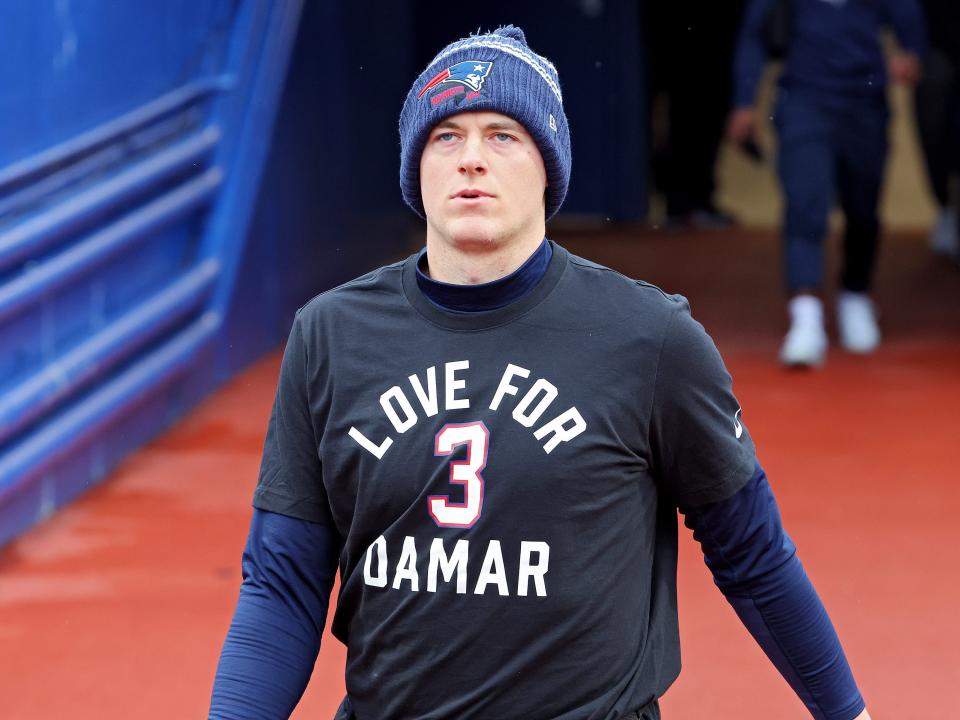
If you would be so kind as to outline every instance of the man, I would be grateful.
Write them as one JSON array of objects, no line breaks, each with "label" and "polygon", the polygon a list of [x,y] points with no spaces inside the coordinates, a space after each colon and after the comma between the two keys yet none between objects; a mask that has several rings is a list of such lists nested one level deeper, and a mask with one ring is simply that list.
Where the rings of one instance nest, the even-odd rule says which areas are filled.
[{"label": "man", "polygon": [[755,139],[756,123],[753,101],[765,63],[773,19],[780,13],[785,56],[775,117],[778,140],[778,172],[785,202],[783,227],[786,285],[790,326],[779,353],[782,364],[793,367],[816,367],[825,361],[828,345],[823,306],[823,246],[834,197],[838,196],[845,215],[844,251],[836,316],[841,348],[852,353],[871,353],[880,345],[881,333],[870,294],[879,236],[878,205],[887,151],[887,75],[880,35],[882,26],[891,24],[903,49],[892,55],[889,76],[895,81],[914,84],[919,77],[925,42],[922,15],[916,0],[749,0],[746,9],[735,59],[734,107],[727,126],[730,140],[741,145]]},{"label": "man", "polygon": [[347,646],[346,697],[336,718],[468,718],[543,720],[660,718],[657,701],[680,672],[676,604],[677,505],[683,509],[722,591],[816,717],[843,720],[868,717],[834,631],[787,538],[722,363],[710,338],[691,318],[685,300],[570,254],[545,238],[545,222],[564,201],[570,170],[569,134],[556,69],[530,50],[520,29],[510,26],[448,45],[414,83],[401,113],[401,185],[406,202],[428,222],[426,251],[320,295],[298,311],[287,347],[265,447],[238,606],[218,666],[210,715],[214,718],[283,718],[293,710],[311,674],[336,569],[342,574],[333,631]]}]

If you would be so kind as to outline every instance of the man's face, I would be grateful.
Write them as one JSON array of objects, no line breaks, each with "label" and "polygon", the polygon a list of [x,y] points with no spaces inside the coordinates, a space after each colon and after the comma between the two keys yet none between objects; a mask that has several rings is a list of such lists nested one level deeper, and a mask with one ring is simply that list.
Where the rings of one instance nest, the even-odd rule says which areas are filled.
[{"label": "man's face", "polygon": [[465,112],[447,118],[432,129],[420,161],[421,192],[428,225],[428,236],[462,249],[489,250],[537,232],[542,236],[545,219],[544,195],[546,186],[546,171],[537,145],[522,125],[506,115],[494,112]]}]

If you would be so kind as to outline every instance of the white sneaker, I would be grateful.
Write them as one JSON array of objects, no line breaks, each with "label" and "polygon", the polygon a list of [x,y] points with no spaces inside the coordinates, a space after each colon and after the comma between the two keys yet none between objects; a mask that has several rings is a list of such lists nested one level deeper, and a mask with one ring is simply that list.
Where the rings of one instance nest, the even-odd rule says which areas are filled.
[{"label": "white sneaker", "polygon": [[957,212],[952,209],[944,209],[939,212],[936,222],[929,235],[929,246],[934,253],[945,256],[954,257],[960,255],[960,237],[958,237],[958,219]]},{"label": "white sneaker", "polygon": [[849,352],[856,353],[869,353],[876,349],[880,341],[880,332],[872,302],[867,294],[843,291],[838,297],[837,314],[838,330],[842,347]]},{"label": "white sneaker", "polygon": [[791,323],[780,352],[780,361],[787,366],[819,366],[823,364],[827,350],[827,338],[823,318],[823,305],[820,299],[810,295],[800,295],[791,300],[788,307]]}]

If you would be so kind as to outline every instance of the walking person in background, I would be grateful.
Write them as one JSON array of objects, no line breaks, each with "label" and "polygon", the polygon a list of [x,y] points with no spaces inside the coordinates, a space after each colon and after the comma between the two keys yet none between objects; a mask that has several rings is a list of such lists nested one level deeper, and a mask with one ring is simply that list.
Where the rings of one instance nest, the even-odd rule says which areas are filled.
[{"label": "walking person in background", "polygon": [[[824,318],[824,239],[836,195],[845,214],[844,250],[836,317],[841,348],[853,353],[870,353],[878,347],[881,335],[870,293],[879,239],[878,205],[888,147],[887,79],[912,84],[919,80],[925,45],[923,16],[917,0],[749,0],[744,16],[734,63],[734,106],[727,129],[729,139],[739,145],[755,139],[757,124],[754,98],[766,59],[770,20],[779,12],[787,19],[784,67],[780,80],[774,123],[778,139],[778,171],[785,202],[783,226],[786,287],[789,297],[789,327],[779,357],[786,366],[819,366],[825,361],[828,344]],[[890,57],[888,69],[880,37],[882,27],[892,25],[900,48]]]},{"label": "walking person in background", "polygon": [[929,239],[932,251],[960,262],[960,189],[957,185],[960,181],[960,3],[956,0],[923,0],[930,46],[924,64],[924,72],[915,92],[915,106],[918,129],[932,191],[937,204],[938,215]]}]

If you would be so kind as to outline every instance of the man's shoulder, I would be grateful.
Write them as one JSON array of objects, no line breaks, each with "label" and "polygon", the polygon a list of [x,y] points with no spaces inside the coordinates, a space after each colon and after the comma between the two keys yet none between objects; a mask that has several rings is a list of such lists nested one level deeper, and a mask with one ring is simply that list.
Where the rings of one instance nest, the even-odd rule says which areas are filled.
[{"label": "man's shoulder", "polygon": [[324,291],[313,297],[298,310],[298,314],[306,321],[318,318],[328,313],[349,308],[355,310],[376,299],[383,300],[401,291],[400,275],[406,259],[385,265],[339,285]]},{"label": "man's shoulder", "polygon": [[570,252],[569,260],[576,283],[587,296],[607,299],[618,304],[622,302],[627,306],[636,310],[639,304],[651,311],[657,310],[667,315],[679,309],[688,309],[687,299],[683,295],[669,293],[652,283],[643,280],[632,278],[618,271],[574,254]]}]

